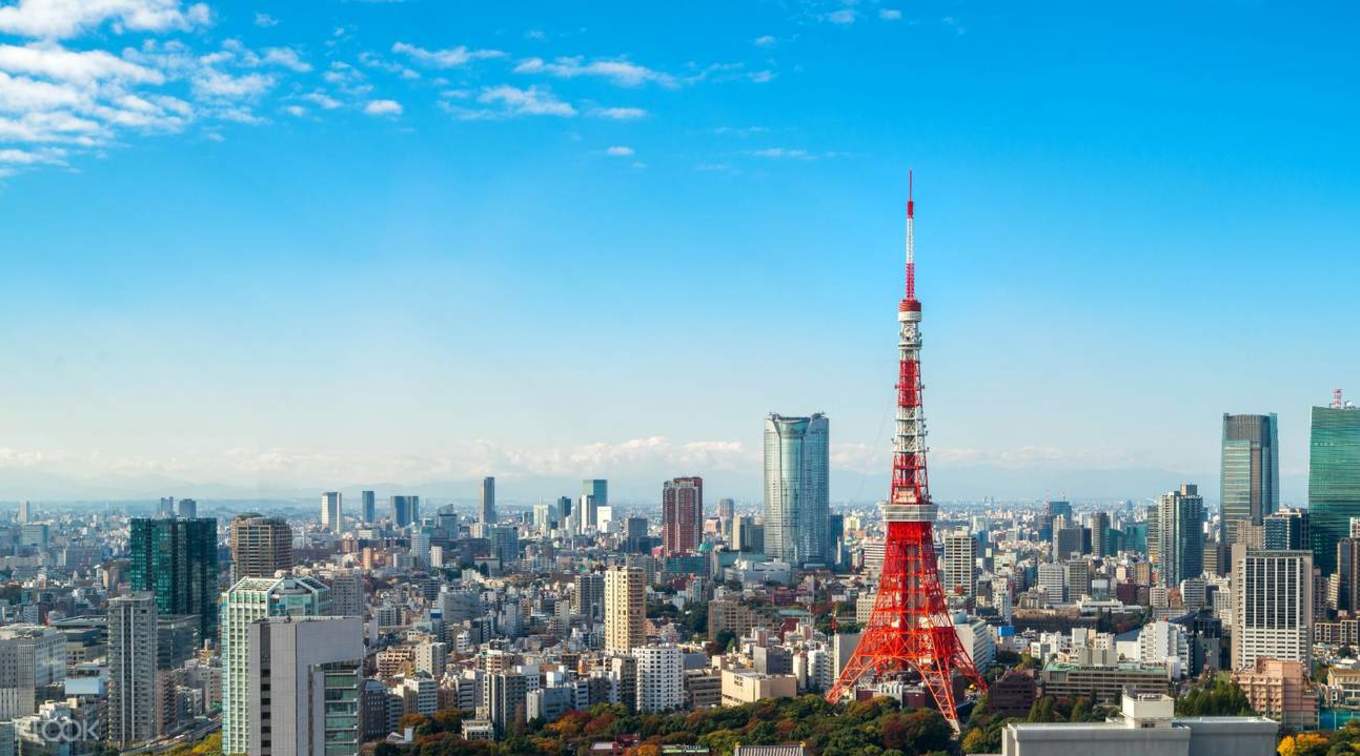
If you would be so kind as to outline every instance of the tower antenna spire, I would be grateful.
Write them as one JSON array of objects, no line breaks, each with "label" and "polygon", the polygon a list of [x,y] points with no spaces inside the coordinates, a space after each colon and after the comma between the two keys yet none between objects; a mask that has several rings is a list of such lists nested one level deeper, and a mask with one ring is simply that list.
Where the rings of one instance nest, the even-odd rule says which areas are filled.
[{"label": "tower antenna spire", "polygon": [[905,246],[906,268],[905,297],[906,302],[915,302],[915,267],[914,244],[914,188],[913,171],[909,168],[908,177],[908,199],[906,207],[906,233]]}]

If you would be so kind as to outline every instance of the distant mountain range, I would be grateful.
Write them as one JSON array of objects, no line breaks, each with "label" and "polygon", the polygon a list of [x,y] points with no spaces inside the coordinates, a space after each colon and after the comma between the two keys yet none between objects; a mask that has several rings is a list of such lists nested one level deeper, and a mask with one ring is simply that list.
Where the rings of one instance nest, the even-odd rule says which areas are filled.
[{"label": "distant mountain range", "polygon": [[[0,469],[0,501],[93,502],[155,502],[160,496],[192,497],[202,502],[297,502],[304,507],[323,490],[340,490],[347,494],[347,510],[358,506],[358,490],[376,490],[382,510],[387,496],[395,493],[416,494],[438,502],[466,502],[470,507],[480,494],[480,478],[401,483],[386,481],[344,481],[313,485],[289,482],[227,483],[184,480],[158,474],[111,474],[87,478],[21,468]],[[1218,472],[1188,473],[1152,468],[1083,469],[941,464],[931,467],[931,487],[938,502],[994,500],[1008,502],[1064,498],[1079,502],[1146,500],[1186,482],[1197,483],[1207,503],[1217,503]],[[509,506],[580,494],[580,478],[541,476],[497,476],[498,499]],[[675,475],[699,474],[705,478],[706,500],[714,507],[718,498],[730,497],[747,506],[763,500],[760,472],[676,470]],[[831,494],[832,502],[871,503],[886,496],[889,476],[832,469]],[[610,499],[621,504],[655,505],[659,500],[662,475],[605,475],[610,481]],[[1284,476],[1281,496],[1286,504],[1301,505],[1306,499],[1306,477]]]}]

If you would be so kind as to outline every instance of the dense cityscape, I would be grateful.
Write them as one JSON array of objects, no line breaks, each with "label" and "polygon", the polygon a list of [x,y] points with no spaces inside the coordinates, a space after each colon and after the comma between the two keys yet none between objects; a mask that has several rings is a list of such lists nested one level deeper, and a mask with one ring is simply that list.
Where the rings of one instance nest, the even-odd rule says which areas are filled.
[{"label": "dense cityscape", "polygon": [[1281,506],[1277,415],[1223,413],[1219,508],[1207,507],[1195,482],[1180,482],[1148,503],[1103,507],[1062,500],[1001,506],[993,502],[938,506],[927,487],[913,200],[907,204],[906,291],[897,309],[899,367],[890,497],[874,507],[830,507],[830,417],[769,414],[764,425],[764,500],[737,504],[691,473],[660,483],[659,506],[611,501],[607,479],[584,479],[579,490],[525,507],[501,502],[495,476],[483,478],[476,510],[400,493],[325,491],[315,513],[200,511],[196,499],[163,497],[152,513],[129,507],[47,512],[24,500],[11,515],[0,650],[0,753],[442,754],[517,753],[784,755],[998,753],[1010,756],[1074,753],[1258,754],[1315,752],[1360,734],[1360,660],[1360,411],[1337,390],[1329,404],[1312,408],[1308,508]]},{"label": "dense cityscape", "polygon": [[[827,486],[829,418],[771,415],[765,420],[767,501],[753,506],[706,492],[702,476],[678,477],[659,486],[660,508],[613,504],[606,480],[583,480],[580,491],[525,508],[499,504],[495,477],[484,479],[480,507],[432,506],[415,496],[325,492],[315,514],[228,513],[187,498],[163,498],[154,512],[47,510],[25,501],[9,514],[1,677],[0,753],[198,752],[327,754],[588,751],[654,753],[767,753],[751,746],[790,745],[825,754],[895,750],[862,731],[819,733],[824,723],[793,717],[781,701],[822,711],[804,698],[831,690],[869,621],[884,553],[884,522],[873,506],[830,511]],[[984,503],[940,507],[938,574],[962,649],[991,685],[986,696],[959,688],[962,737],[956,744],[925,689],[908,677],[864,682],[851,691],[854,701],[930,715],[896,751],[921,753],[921,741],[971,753],[1055,753],[1040,722],[1071,720],[1082,741],[1118,743],[1125,730],[1103,721],[1113,713],[1179,723],[1188,692],[1231,685],[1230,714],[1267,739],[1339,728],[1359,712],[1360,502],[1355,495],[1360,443],[1360,410],[1338,397],[1312,411],[1309,508],[1280,507],[1274,415],[1223,415],[1222,510],[1207,510],[1193,483],[1181,483],[1148,504],[1099,509],[1061,501],[1003,507]],[[744,709],[735,721],[703,714],[728,707]]]},{"label": "dense cityscape", "polygon": [[1336,756],[1360,754],[1360,420],[1354,250],[1360,248],[1359,5],[1254,3],[1129,4],[914,0],[468,3],[434,0],[0,0],[0,756]]}]

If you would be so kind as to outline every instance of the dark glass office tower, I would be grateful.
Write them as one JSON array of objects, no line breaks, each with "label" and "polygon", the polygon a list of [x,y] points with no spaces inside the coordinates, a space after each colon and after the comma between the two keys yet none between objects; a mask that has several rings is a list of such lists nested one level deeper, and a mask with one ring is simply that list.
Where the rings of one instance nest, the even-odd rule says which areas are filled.
[{"label": "dark glass office tower", "polygon": [[131,555],[130,580],[133,591],[149,591],[154,594],[159,616],[192,614],[199,617],[200,638],[215,638],[218,618],[219,570],[217,543],[217,523],[215,518],[175,519],[134,518],[131,523],[130,551]]},{"label": "dark glass office tower", "polygon": [[1329,407],[1313,407],[1311,421],[1309,469],[1309,496],[1310,533],[1315,563],[1326,576],[1336,571],[1336,544],[1350,535],[1349,519],[1360,516],[1360,410],[1338,399]]},{"label": "dark glass office tower", "polygon": [[1279,471],[1276,415],[1243,415],[1223,414],[1221,457],[1221,540],[1226,544],[1238,543],[1237,529],[1239,522],[1261,526],[1265,517],[1279,509]]},{"label": "dark glass office tower", "polygon": [[1269,550],[1306,550],[1311,548],[1309,533],[1309,515],[1306,510],[1294,509],[1286,509],[1264,517],[1264,547]]}]

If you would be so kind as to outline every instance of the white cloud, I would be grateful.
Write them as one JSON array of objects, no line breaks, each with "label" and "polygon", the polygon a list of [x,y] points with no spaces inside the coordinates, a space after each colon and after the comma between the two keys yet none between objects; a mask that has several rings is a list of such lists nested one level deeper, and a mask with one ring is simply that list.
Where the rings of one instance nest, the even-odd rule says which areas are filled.
[{"label": "white cloud", "polygon": [[471,49],[461,45],[450,49],[430,50],[403,42],[396,42],[391,49],[393,53],[405,55],[422,64],[436,68],[450,68],[459,67],[473,61],[501,57],[505,54],[501,51],[488,49],[482,50]]},{"label": "white cloud", "polygon": [[89,104],[87,96],[80,90],[70,85],[47,82],[24,77],[13,77],[0,71],[0,112],[20,113],[79,107]]},{"label": "white cloud", "polygon": [[894,21],[903,19],[903,15],[901,11],[897,9],[884,8],[879,10],[879,19]]},{"label": "white cloud", "polygon": [[841,25],[846,25],[853,24],[857,18],[857,14],[855,10],[849,8],[845,8],[826,14],[824,18],[831,23]]},{"label": "white cloud", "polygon": [[29,151],[10,148],[8,149],[0,149],[0,163],[25,165],[44,164],[64,164],[65,150],[51,149],[36,151]]},{"label": "white cloud", "polygon": [[769,47],[775,45],[777,41],[776,38],[770,35],[763,35],[753,40],[753,44],[760,47]]},{"label": "white cloud", "polygon": [[535,87],[523,89],[507,85],[483,88],[476,98],[477,103],[494,107],[479,109],[470,109],[445,102],[440,105],[460,119],[468,120],[489,119],[523,116],[542,116],[573,117],[578,113],[571,104],[556,97],[548,90]]},{"label": "white cloud", "polygon": [[302,117],[306,116],[308,111],[303,107],[299,105],[289,105],[284,108],[285,112],[295,117]]},{"label": "white cloud", "polygon": [[399,102],[389,99],[371,100],[365,105],[364,110],[365,114],[373,116],[400,116],[403,112],[403,107]]},{"label": "white cloud", "polygon": [[301,95],[301,98],[318,106],[326,110],[332,110],[342,107],[342,102],[320,91],[317,91]]},{"label": "white cloud", "polygon": [[806,160],[814,158],[806,149],[776,147],[753,150],[750,155],[758,157],[776,159],[789,159]]},{"label": "white cloud", "polygon": [[52,39],[68,38],[99,27],[108,21],[116,33],[127,31],[158,32],[172,30],[186,30],[211,23],[211,12],[206,4],[199,3],[184,7],[179,0],[19,0],[16,4],[0,7],[0,31],[26,37]]},{"label": "white cloud", "polygon": [[266,28],[277,26],[279,23],[278,19],[264,12],[257,12],[254,17],[254,24],[259,27]]},{"label": "white cloud", "polygon": [[102,50],[72,51],[53,45],[32,45],[26,46],[0,45],[0,70],[39,76],[58,80],[85,83],[107,80],[116,80],[138,83],[161,84],[165,78],[161,72],[123,59]]},{"label": "white cloud", "polygon": [[589,114],[594,117],[612,120],[634,120],[643,118],[647,115],[647,111],[643,109],[634,107],[600,107],[589,110]]},{"label": "white cloud", "polygon": [[302,60],[298,52],[292,48],[284,47],[274,47],[265,49],[262,59],[263,64],[283,67],[300,73],[312,71],[312,66]]},{"label": "white cloud", "polygon": [[634,149],[628,146],[610,146],[605,151],[607,155],[617,157],[626,157],[633,156],[635,153]]},{"label": "white cloud", "polygon": [[676,87],[678,83],[675,77],[623,59],[599,59],[587,62],[581,57],[560,57],[550,62],[535,57],[523,60],[514,68],[515,72],[525,74],[546,74],[560,78],[597,77],[604,78],[619,86],[636,87],[648,83],[654,83],[667,87]]},{"label": "white cloud", "polygon": [[192,87],[195,93],[201,97],[235,99],[256,97],[273,87],[275,80],[271,75],[254,73],[236,76],[211,68],[204,68],[193,78]]}]

